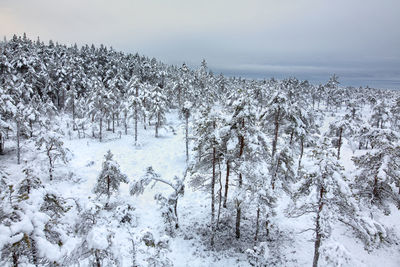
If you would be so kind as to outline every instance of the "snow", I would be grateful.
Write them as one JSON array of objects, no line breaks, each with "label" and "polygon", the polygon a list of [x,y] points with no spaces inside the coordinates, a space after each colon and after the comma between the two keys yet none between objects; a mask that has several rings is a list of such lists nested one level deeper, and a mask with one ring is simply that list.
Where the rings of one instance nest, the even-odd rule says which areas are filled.
[{"label": "snow", "polygon": [[107,249],[108,245],[108,239],[107,241],[108,233],[107,229],[104,225],[103,227],[96,227],[91,230],[90,231],[87,237],[88,247],[91,249],[96,249],[103,250]]},{"label": "snow", "polygon": [[[167,114],[168,127],[160,130],[160,138],[154,138],[153,127],[148,127],[147,131],[139,124],[139,138],[140,146],[136,146],[130,128],[128,135],[114,136],[101,142],[90,139],[64,139],[65,146],[72,152],[71,161],[64,167],[58,166],[58,173],[74,173],[71,179],[57,179],[51,183],[54,192],[67,198],[78,198],[78,202],[86,210],[95,209],[93,188],[101,170],[105,155],[109,149],[114,155],[113,159],[119,164],[122,173],[126,175],[130,183],[135,182],[145,175],[147,168],[151,166],[164,180],[173,182],[175,176],[182,177],[186,167],[184,127],[176,112]],[[155,193],[172,194],[172,188],[162,183],[158,183],[153,187],[147,187],[141,196],[129,196],[129,184],[121,184],[118,201],[133,203],[138,220],[136,226],[131,233],[111,220],[112,224],[96,226],[89,231],[86,239],[89,249],[110,250],[115,254],[121,256],[121,266],[131,266],[131,248],[130,237],[135,236],[135,243],[143,231],[151,231],[155,239],[169,244],[169,248],[166,252],[169,259],[177,266],[250,266],[247,260],[246,254],[231,250],[225,253],[210,250],[196,234],[189,232],[197,222],[209,222],[208,198],[201,192],[193,192],[189,187],[178,203],[178,216],[182,231],[189,230],[187,234],[179,234],[172,238],[165,238],[163,219],[154,198]],[[335,253],[344,261],[337,261],[338,266],[400,266],[398,256],[398,246],[383,246],[370,253],[364,249],[363,245],[341,224],[337,224],[333,227],[334,242],[324,247],[324,251]],[[291,205],[289,197],[282,194],[277,205],[274,223],[291,238],[286,247],[280,248],[288,259],[287,266],[307,266],[311,264],[313,251],[313,232],[304,230],[313,226],[312,216],[304,216],[296,218],[286,218],[285,213],[286,208]],[[27,215],[20,222],[13,224],[10,228],[0,225],[0,245],[20,240],[23,236],[21,232],[32,232],[35,228]],[[65,242],[62,250],[44,239],[39,239],[39,245],[49,259],[57,261],[64,255],[74,250],[79,243],[78,239],[69,238]],[[342,148],[340,161],[345,168],[347,177],[351,177],[356,168],[350,158],[363,152],[353,152],[346,140]],[[391,215],[380,218],[388,226],[394,229],[396,235],[400,236],[400,231],[397,226],[400,216],[398,210],[393,210]],[[21,169],[7,158],[8,170],[16,180],[21,178]],[[35,213],[36,224],[44,223],[49,219],[42,213]],[[341,192],[349,193],[348,188],[341,179],[337,179]],[[77,213],[73,208],[65,220],[72,222],[76,219]],[[323,121],[322,132],[327,131],[332,116]],[[228,142],[228,149],[235,149],[236,139]],[[109,238],[111,234],[115,243],[109,248]],[[304,158],[303,165],[307,167],[311,164]],[[34,198],[29,201],[36,204],[39,200]],[[347,255],[351,255],[351,261],[345,261]],[[264,254],[270,253],[266,246]],[[176,130],[171,132],[169,126]],[[325,258],[326,262],[326,267],[330,264]],[[30,154],[28,146],[26,153]],[[15,233],[19,234],[9,239]],[[70,199],[71,205],[75,202]],[[110,232],[110,226],[114,231]]]}]

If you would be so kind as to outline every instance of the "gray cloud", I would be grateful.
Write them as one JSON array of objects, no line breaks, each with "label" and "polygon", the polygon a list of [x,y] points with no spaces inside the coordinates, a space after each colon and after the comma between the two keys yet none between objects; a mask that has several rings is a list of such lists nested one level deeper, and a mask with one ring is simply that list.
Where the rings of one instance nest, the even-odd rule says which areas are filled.
[{"label": "gray cloud", "polygon": [[213,70],[255,77],[283,76],[296,76],[308,78],[314,81],[325,80],[334,72],[340,74],[343,83],[351,84],[358,83],[363,85],[367,82],[379,87],[396,87],[400,78],[398,70],[400,66],[400,17],[397,13],[400,8],[400,2],[396,0],[338,0],[334,1],[326,0],[212,0],[195,1],[179,0],[119,0],[115,1],[95,0],[71,0],[67,1],[39,0],[1,0],[0,5],[0,34],[10,37],[14,33],[21,34],[25,31],[32,39],[39,35],[42,40],[53,39],[64,43],[97,44],[103,43],[128,52],[138,52],[159,58],[168,63],[179,64],[185,61],[192,65],[198,65],[202,58],[206,59]]}]

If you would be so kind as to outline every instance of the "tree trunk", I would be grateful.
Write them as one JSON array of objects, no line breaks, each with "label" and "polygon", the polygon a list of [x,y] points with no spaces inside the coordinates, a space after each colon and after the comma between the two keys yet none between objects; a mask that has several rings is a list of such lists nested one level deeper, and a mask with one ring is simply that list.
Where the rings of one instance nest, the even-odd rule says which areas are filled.
[{"label": "tree trunk", "polygon": [[138,133],[137,124],[138,126],[138,109],[137,102],[139,93],[138,90],[139,90],[137,86],[136,89],[135,95],[136,99],[134,105],[134,128],[135,134],[134,132],[135,138],[135,145],[137,145]]},{"label": "tree trunk", "polygon": [[301,137],[300,142],[300,154],[299,158],[298,169],[300,168],[302,159],[304,152],[304,137]]},{"label": "tree trunk", "polygon": [[279,167],[281,163],[281,158],[279,157],[277,161],[277,163],[275,167],[274,173],[271,180],[271,184],[273,191],[275,188],[275,183],[278,170]]},{"label": "tree trunk", "polygon": [[98,250],[96,249],[94,253],[95,255],[96,267],[101,267],[100,259],[98,254]]},{"label": "tree trunk", "polygon": [[115,133],[115,113],[113,113],[112,116],[112,132]]},{"label": "tree trunk", "polygon": [[272,145],[272,156],[273,158],[276,152],[277,143],[278,139],[279,128],[280,124],[279,122],[280,116],[280,107],[278,107],[278,109],[275,115],[274,124],[275,124],[274,135],[274,139]]},{"label": "tree trunk", "polygon": [[108,174],[107,179],[107,195],[109,199],[110,196],[110,177]]},{"label": "tree trunk", "polygon": [[158,137],[158,131],[160,119],[160,115],[158,112],[157,117],[157,121],[155,127],[155,137]]},{"label": "tree trunk", "polygon": [[241,208],[240,204],[241,204],[239,200],[237,198],[236,203],[236,221],[235,230],[236,238],[239,239],[240,237],[240,231],[241,215]]},{"label": "tree trunk", "polygon": [[373,200],[377,199],[379,197],[378,184],[378,178],[376,175],[374,178],[373,193]]},{"label": "tree trunk", "polygon": [[34,240],[31,237],[30,239],[31,245],[32,261],[35,266],[38,266],[37,249],[36,244]]},{"label": "tree trunk", "polygon": [[[239,239],[240,237],[240,233],[241,213],[241,201],[242,200],[236,199],[236,228],[235,230],[236,234],[236,238]],[[240,146],[238,158],[240,159],[242,157],[244,149],[244,144],[245,146],[244,140],[244,136],[239,136],[239,144]],[[242,177],[242,173],[239,173],[239,179],[238,184],[239,190],[241,190],[243,181]],[[242,127],[240,128],[244,129],[244,119],[242,119]]]},{"label": "tree trunk", "polygon": [[290,143],[289,143],[291,146],[293,142],[294,130],[291,131],[290,139]]},{"label": "tree trunk", "polygon": [[314,252],[313,267],[317,267],[318,266],[319,254],[319,250],[321,243],[322,236],[321,232],[320,221],[320,215],[322,211],[323,207],[323,197],[324,189],[325,188],[321,187],[320,192],[317,216],[316,221],[316,226],[315,230],[316,236],[314,247]]},{"label": "tree trunk", "polygon": [[30,134],[31,139],[33,136],[33,121],[29,119],[29,122]]},{"label": "tree trunk", "polygon": [[65,105],[65,90],[63,87],[61,97],[61,104],[60,108],[63,109],[64,109]]},{"label": "tree trunk", "polygon": [[256,241],[258,240],[259,226],[260,209],[260,207],[257,208],[256,223],[256,230],[254,240]]},{"label": "tree trunk", "polygon": [[343,127],[340,127],[339,132],[338,145],[338,149],[337,158],[339,161],[340,157],[340,151],[342,144],[342,137]]},{"label": "tree trunk", "polygon": [[99,128],[100,126],[99,133],[99,141],[102,142],[102,118],[100,118],[100,123]]},{"label": "tree trunk", "polygon": [[75,110],[75,104],[74,97],[73,95],[72,106],[72,110],[73,126],[73,131],[76,131],[77,129],[75,121],[76,117]]},{"label": "tree trunk", "polygon": [[20,149],[21,151],[20,144],[20,122],[18,119],[17,124],[17,163],[19,166],[20,162]]},{"label": "tree trunk", "polygon": [[1,156],[4,152],[4,139],[2,133],[0,133],[0,154]]},{"label": "tree trunk", "polygon": [[51,154],[50,155],[51,150],[48,149],[47,151],[47,155],[49,160],[49,176],[51,182],[53,178],[53,164]]},{"label": "tree trunk", "polygon": [[180,109],[182,107],[181,98],[181,86],[178,86],[178,105]]},{"label": "tree trunk", "polygon": [[189,143],[188,130],[188,126],[189,112],[187,109],[185,112],[185,133],[186,149],[186,162],[190,161],[189,160]]},{"label": "tree trunk", "polygon": [[221,209],[222,201],[222,174],[220,165],[220,161],[218,159],[219,176],[219,191],[218,196],[219,194],[218,209],[218,213],[217,218],[216,229],[218,229],[219,225]]},{"label": "tree trunk", "polygon": [[[212,230],[211,239],[211,246],[215,245],[214,244],[214,240],[215,228],[214,224],[215,218],[215,173],[216,161],[216,157],[215,138],[213,141],[213,150],[212,167],[212,171],[211,190],[211,232]],[[213,127],[215,130],[216,125],[215,126],[215,120],[213,123]]]},{"label": "tree trunk", "polygon": [[177,209],[178,199],[178,192],[176,192],[176,197],[174,205],[174,214],[176,219],[175,228],[177,229],[179,228],[178,217]]},{"label": "tree trunk", "polygon": [[14,250],[12,253],[12,257],[13,265],[11,266],[16,267],[18,267],[19,262],[18,264],[18,262],[19,256],[15,250],[15,247]]},{"label": "tree trunk", "polygon": [[226,176],[225,187],[224,198],[223,207],[226,208],[227,208],[227,199],[228,195],[229,183],[230,167],[229,160],[227,160],[226,165]]},{"label": "tree trunk", "polygon": [[[92,125],[92,136],[94,139],[95,135],[94,128]],[[92,114],[91,122],[94,123],[94,114]]]}]

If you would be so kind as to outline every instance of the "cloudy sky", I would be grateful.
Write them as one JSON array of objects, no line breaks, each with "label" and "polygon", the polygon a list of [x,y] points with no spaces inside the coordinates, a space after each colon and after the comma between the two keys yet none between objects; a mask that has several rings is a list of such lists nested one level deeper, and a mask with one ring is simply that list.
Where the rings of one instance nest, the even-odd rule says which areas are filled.
[{"label": "cloudy sky", "polygon": [[326,81],[332,73],[336,73],[344,85],[367,85],[384,88],[400,88],[400,0],[222,0],[116,0],[112,1],[96,0],[0,0],[0,34],[10,38],[14,33],[19,34],[26,32],[29,37],[35,39],[39,36],[44,41],[52,40],[68,44],[104,44],[126,52],[138,53],[180,66],[184,61],[195,68],[204,57],[214,72],[253,78],[275,77],[280,78],[294,76],[317,83]]}]

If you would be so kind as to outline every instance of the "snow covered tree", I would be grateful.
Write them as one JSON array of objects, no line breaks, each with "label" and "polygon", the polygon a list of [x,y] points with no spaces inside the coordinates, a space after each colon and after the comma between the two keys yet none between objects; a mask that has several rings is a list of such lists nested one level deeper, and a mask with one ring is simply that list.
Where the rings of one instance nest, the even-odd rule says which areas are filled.
[{"label": "snow covered tree", "polygon": [[179,70],[179,73],[178,82],[175,88],[177,90],[176,94],[177,94],[178,105],[179,109],[182,109],[185,102],[185,101],[189,100],[189,95],[192,89],[192,83],[190,73],[190,71],[185,63],[184,62]]},{"label": "snow covered tree", "polygon": [[25,194],[30,195],[31,191],[40,187],[42,187],[42,182],[40,178],[39,178],[36,170],[32,163],[28,163],[27,159],[24,163],[25,163],[25,165],[22,171],[24,173],[25,177],[20,183],[19,190],[19,194],[22,194],[21,195]]},{"label": "snow covered tree", "polygon": [[186,158],[186,162],[190,161],[189,160],[189,121],[191,106],[190,102],[186,101],[182,109],[182,113],[184,114],[185,122],[185,142]]},{"label": "snow covered tree", "polygon": [[110,197],[113,192],[119,192],[119,187],[121,182],[128,183],[127,176],[121,172],[119,164],[113,159],[113,155],[109,149],[105,156],[105,160],[102,165],[102,169],[100,175],[98,176],[96,184],[93,190],[98,196],[107,195],[107,201],[106,205],[108,204]]},{"label": "snow covered tree", "polygon": [[392,122],[392,129],[400,132],[400,97],[398,97],[395,101],[391,107],[391,117],[390,115]]},{"label": "snow covered tree", "polygon": [[72,116],[73,128],[74,132],[77,128],[76,118],[77,112],[77,95],[76,88],[72,85],[66,94],[67,98],[66,99],[66,107],[67,107],[71,110]]},{"label": "snow covered tree", "polygon": [[214,246],[215,222],[215,188],[217,176],[217,161],[218,163],[220,153],[219,148],[219,138],[218,133],[219,113],[216,108],[207,107],[203,107],[200,112],[200,117],[196,121],[194,128],[196,138],[194,146],[194,150],[198,152],[198,156],[194,165],[191,171],[191,184],[196,188],[200,188],[205,187],[206,189],[211,191],[211,245]]},{"label": "snow covered tree", "polygon": [[60,264],[66,253],[63,241],[69,238],[68,233],[69,229],[61,219],[69,209],[69,207],[64,199],[58,195],[50,191],[39,184],[32,184],[28,187],[25,180],[15,186],[9,185],[7,191],[2,196],[3,201],[1,216],[1,237],[3,241],[0,247],[2,260],[6,261],[11,261],[13,266],[17,266],[21,264],[45,265]]},{"label": "snow covered tree", "polygon": [[143,103],[140,97],[139,93],[139,89],[140,85],[139,80],[136,76],[133,76],[130,80],[127,85],[127,91],[129,106],[133,110],[134,128],[134,135],[135,145],[137,145],[138,139],[138,126],[139,116],[142,111],[143,107],[142,106]]},{"label": "snow covered tree", "polygon": [[[93,84],[93,90],[88,100],[89,109],[89,113],[92,117],[92,122],[98,119],[99,123],[99,141],[101,142],[103,138],[103,121],[108,115],[111,109],[110,106],[110,94],[107,90],[103,83],[97,79],[94,79]],[[94,130],[93,133],[94,135]]]},{"label": "snow covered tree", "polygon": [[230,107],[232,110],[232,114],[229,119],[228,123],[229,127],[228,133],[220,132],[217,136],[226,136],[226,149],[219,149],[227,152],[226,157],[232,167],[232,171],[237,174],[236,186],[234,193],[234,204],[236,212],[235,233],[236,238],[240,238],[241,233],[240,229],[242,214],[242,209],[245,205],[248,199],[248,195],[249,189],[255,189],[251,186],[260,178],[259,172],[257,175],[253,170],[258,168],[259,164],[265,167],[265,162],[271,163],[271,155],[267,148],[267,137],[263,132],[257,116],[256,109],[257,105],[254,99],[254,92],[249,88],[236,90],[231,97]]},{"label": "snow covered tree", "polygon": [[288,105],[288,101],[287,96],[283,90],[279,89],[274,91],[268,102],[266,107],[263,111],[259,119],[266,122],[264,122],[265,127],[269,128],[269,125],[273,124],[274,127],[273,132],[274,137],[272,143],[272,156],[273,158],[277,150],[278,141],[279,133],[279,129],[281,126],[289,108]]},{"label": "snow covered tree", "polygon": [[389,213],[390,211],[387,203],[393,203],[400,207],[400,149],[400,145],[399,143],[400,137],[398,133],[387,129],[382,129],[376,128],[370,132],[370,141],[373,149],[361,156],[353,157],[354,162],[359,171],[354,182],[354,186],[357,191],[359,196],[370,204],[372,204],[384,209],[385,213]]},{"label": "snow covered tree", "polygon": [[17,164],[20,164],[21,160],[21,144],[22,132],[23,130],[28,128],[28,126],[26,118],[26,109],[27,107],[21,102],[16,105],[15,113],[13,115],[16,125],[16,129],[17,149]]},{"label": "snow covered tree", "polygon": [[48,160],[49,168],[49,174],[50,182],[53,178],[53,175],[56,161],[62,161],[65,165],[68,161],[69,150],[64,147],[64,142],[62,141],[63,137],[58,128],[53,129],[49,126],[51,126],[50,121],[47,121],[47,127],[43,128],[38,137],[36,141],[36,146],[39,150],[43,147]]},{"label": "snow covered tree", "polygon": [[[156,194],[154,197],[157,201],[160,206],[161,211],[166,223],[170,225],[174,224],[174,228],[179,228],[177,207],[178,205],[178,200],[184,193],[184,184],[186,177],[187,171],[183,177],[184,178],[179,178],[175,175],[173,183],[164,179],[158,174],[154,171],[152,167],[148,167],[145,176],[139,180],[132,183],[130,187],[130,195],[138,195],[143,194],[145,189],[149,184],[153,182],[153,186],[158,182],[162,183],[167,185],[173,189],[173,193],[166,197],[161,194]],[[170,228],[170,235],[174,231]]]},{"label": "snow covered tree", "polygon": [[335,73],[330,77],[330,79],[325,86],[326,98],[326,107],[331,110],[332,106],[334,106],[338,107],[342,104],[343,98],[341,94],[341,89],[340,91],[338,77]]},{"label": "snow covered tree", "polygon": [[[315,235],[314,244],[314,253],[313,266],[317,267],[320,258],[321,246],[331,235],[333,223],[340,222],[354,230],[362,237],[365,243],[379,242],[384,237],[386,233],[383,227],[378,223],[369,218],[363,216],[356,201],[353,196],[349,183],[343,173],[343,168],[337,160],[334,153],[330,147],[328,138],[324,138],[311,152],[312,161],[309,166],[305,166],[303,174],[304,178],[295,195],[295,204],[291,209],[291,216],[301,216],[308,213],[315,214],[314,221],[316,226],[313,230]],[[305,195],[305,199],[301,198]]]},{"label": "snow covered tree", "polygon": [[375,105],[373,106],[372,113],[370,121],[373,126],[377,128],[385,128],[385,124],[389,121],[389,115],[390,113],[389,108],[386,104],[385,101],[380,101]]},{"label": "snow covered tree", "polygon": [[155,119],[155,137],[159,137],[159,129],[163,124],[165,121],[165,114],[168,108],[167,107],[167,99],[163,92],[161,87],[157,85],[153,86],[152,90],[150,93],[150,98],[148,99],[150,108],[149,112],[151,117]]},{"label": "snow covered tree", "polygon": [[1,156],[4,152],[5,137],[6,137],[8,129],[12,128],[9,122],[10,117],[15,111],[15,107],[12,100],[11,96],[5,92],[5,91],[1,86],[0,89],[0,154]]}]

